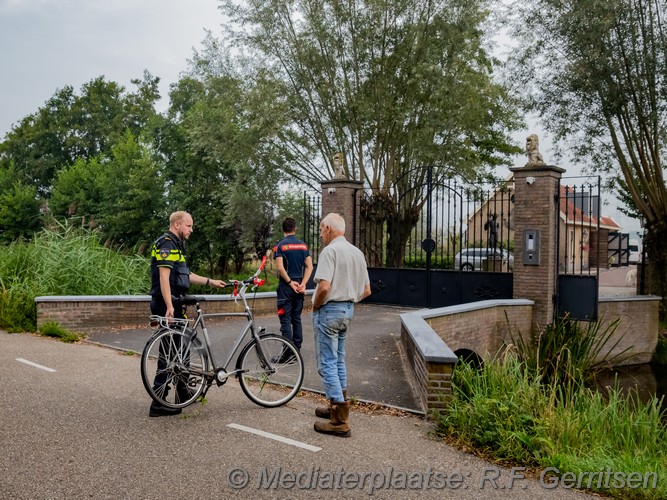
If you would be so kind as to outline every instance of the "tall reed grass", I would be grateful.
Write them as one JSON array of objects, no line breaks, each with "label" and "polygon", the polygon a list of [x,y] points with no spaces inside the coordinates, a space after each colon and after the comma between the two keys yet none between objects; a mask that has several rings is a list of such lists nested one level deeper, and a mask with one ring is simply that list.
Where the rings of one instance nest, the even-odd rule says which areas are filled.
[{"label": "tall reed grass", "polygon": [[[516,350],[526,369],[530,370],[536,374],[544,384],[579,385],[589,383],[602,370],[619,363],[629,348],[619,352],[614,352],[622,339],[614,337],[620,323],[620,318],[609,323],[602,329],[602,320],[589,322],[582,328],[581,323],[572,319],[567,315],[550,324],[530,342],[526,342],[523,336],[513,334],[510,327],[510,337],[513,344],[508,348]],[[506,318],[508,325],[510,320]]]},{"label": "tall reed grass", "polygon": [[442,433],[480,451],[484,456],[540,468],[555,467],[563,474],[567,472],[577,474],[611,471],[623,473],[656,473],[658,479],[656,488],[611,488],[594,484],[583,486],[616,498],[658,499],[667,497],[667,429],[659,400],[655,398],[647,404],[641,403],[636,394],[626,394],[618,387],[613,387],[604,395],[587,387],[587,383],[601,367],[609,362],[608,350],[618,323],[612,323],[602,332],[598,323],[581,330],[576,323],[566,319],[549,326],[530,346],[517,337],[514,347],[507,349],[496,359],[477,369],[464,363],[457,366],[453,376],[453,396],[447,409],[439,418],[439,428]]},{"label": "tall reed grass", "polygon": [[3,249],[3,257],[0,261],[0,327],[12,331],[34,331],[36,326],[35,297],[42,295],[93,295],[146,294],[150,285],[148,260],[141,256],[129,255],[104,247],[95,231],[64,225],[56,226],[37,233],[31,242],[15,242]]}]

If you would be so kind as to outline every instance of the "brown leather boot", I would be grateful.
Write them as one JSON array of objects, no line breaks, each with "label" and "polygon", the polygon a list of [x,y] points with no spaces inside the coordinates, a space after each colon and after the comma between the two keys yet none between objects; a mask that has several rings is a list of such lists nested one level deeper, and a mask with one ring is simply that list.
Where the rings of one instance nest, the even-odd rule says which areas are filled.
[{"label": "brown leather boot", "polygon": [[[330,405],[331,401],[329,401],[329,405],[325,407],[316,407],[315,411],[315,415],[320,418],[324,418],[329,419],[331,418],[331,407]],[[347,401],[347,391],[345,388],[342,392],[343,394],[344,400]]]},{"label": "brown leather boot", "polygon": [[315,422],[314,427],[315,431],[340,437],[350,437],[351,433],[349,423],[349,400],[342,403],[332,401],[330,404],[331,412],[331,418],[329,422]]}]

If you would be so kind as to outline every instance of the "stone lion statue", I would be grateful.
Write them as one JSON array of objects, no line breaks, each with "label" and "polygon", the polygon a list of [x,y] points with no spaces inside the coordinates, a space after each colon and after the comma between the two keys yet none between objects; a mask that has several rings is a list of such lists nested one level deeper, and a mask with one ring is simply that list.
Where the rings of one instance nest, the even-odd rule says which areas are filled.
[{"label": "stone lion statue", "polygon": [[332,160],[334,171],[334,179],[345,179],[347,178],[344,171],[344,157],[342,153],[337,153],[333,156]]},{"label": "stone lion statue", "polygon": [[539,140],[537,134],[531,134],[527,137],[526,144],[526,151],[528,158],[528,165],[544,165],[545,163],[541,154],[539,151]]}]

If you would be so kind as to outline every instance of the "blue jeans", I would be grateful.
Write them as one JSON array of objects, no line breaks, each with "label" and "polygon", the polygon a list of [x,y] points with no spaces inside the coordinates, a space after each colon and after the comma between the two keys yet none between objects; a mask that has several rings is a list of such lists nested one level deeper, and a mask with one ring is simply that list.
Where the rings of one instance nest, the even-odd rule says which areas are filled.
[{"label": "blue jeans", "polygon": [[315,350],[318,372],[322,378],[327,399],[336,402],[344,402],[342,390],[347,388],[347,375],[345,359],[345,349],[346,339],[350,322],[353,316],[354,306],[353,302],[329,302],[322,306],[318,311],[314,311],[312,315],[315,340]]},{"label": "blue jeans", "polygon": [[303,336],[302,331],[302,322],[301,318],[304,302],[305,295],[297,293],[286,282],[280,281],[277,291],[277,306],[279,319],[281,324],[280,329],[282,336],[292,341],[299,350],[302,345]]}]

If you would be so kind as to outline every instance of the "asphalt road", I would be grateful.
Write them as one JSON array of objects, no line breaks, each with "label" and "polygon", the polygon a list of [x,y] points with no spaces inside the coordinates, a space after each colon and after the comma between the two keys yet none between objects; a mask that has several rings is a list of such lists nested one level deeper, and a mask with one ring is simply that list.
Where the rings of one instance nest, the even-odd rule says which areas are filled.
[{"label": "asphalt road", "polygon": [[262,409],[246,399],[234,381],[209,392],[207,404],[190,407],[179,417],[148,418],[149,401],[139,377],[139,357],[91,344],[69,344],[28,334],[0,334],[0,396],[2,415],[0,430],[0,499],[164,499],[287,498],[389,498],[488,499],[593,498],[562,487],[551,489],[537,477],[522,478],[526,471],[501,468],[448,446],[432,435],[432,424],[415,415],[351,411],[352,437],[346,439],[316,434],[312,429],[316,399],[310,396],[299,397],[280,409]]}]

